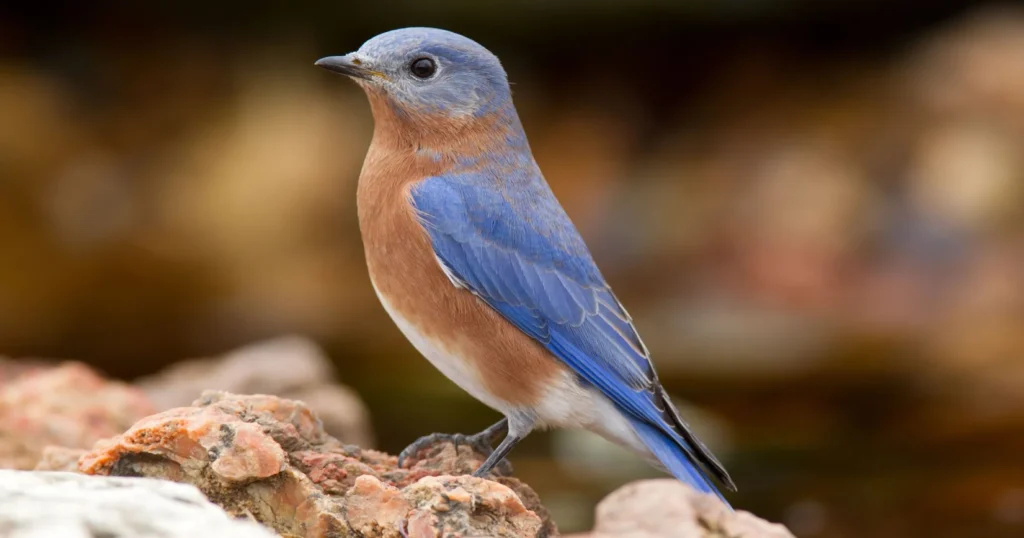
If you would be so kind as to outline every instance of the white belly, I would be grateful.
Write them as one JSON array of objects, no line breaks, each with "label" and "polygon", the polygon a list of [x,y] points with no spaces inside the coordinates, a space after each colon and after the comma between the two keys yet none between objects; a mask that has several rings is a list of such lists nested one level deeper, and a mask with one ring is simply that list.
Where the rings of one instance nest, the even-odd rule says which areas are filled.
[{"label": "white belly", "polygon": [[518,408],[496,398],[486,390],[473,363],[452,350],[446,343],[426,336],[411,322],[396,310],[374,285],[374,289],[382,305],[400,330],[419,352],[450,380],[478,400],[509,417],[526,412],[535,418],[539,427],[580,428],[592,431],[611,441],[632,449],[642,454],[650,454],[629,423],[611,401],[595,388],[582,386],[572,373],[566,372],[554,383],[550,384],[538,404],[528,409]]},{"label": "white belly", "polygon": [[513,407],[490,394],[485,388],[476,369],[471,362],[460,355],[452,351],[446,343],[426,336],[412,323],[398,312],[387,299],[374,285],[374,289],[382,305],[403,334],[422,355],[426,358],[443,374],[461,388],[478,400],[501,413],[508,415],[513,412]]},{"label": "white belly", "polygon": [[566,372],[559,381],[549,386],[543,397],[534,410],[540,422],[550,427],[587,429],[611,441],[644,454],[649,453],[627,420],[611,401],[596,388],[581,385],[574,374]]}]

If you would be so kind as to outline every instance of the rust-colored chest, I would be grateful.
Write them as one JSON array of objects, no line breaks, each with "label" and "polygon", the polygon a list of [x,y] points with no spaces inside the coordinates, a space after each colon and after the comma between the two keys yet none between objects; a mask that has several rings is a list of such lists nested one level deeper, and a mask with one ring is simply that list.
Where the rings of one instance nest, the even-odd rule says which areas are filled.
[{"label": "rust-colored chest", "polygon": [[[484,302],[465,289],[456,288],[444,273],[434,253],[427,233],[417,219],[410,201],[410,191],[420,180],[441,173],[441,165],[428,157],[420,157],[413,152],[399,153],[371,146],[360,179],[357,196],[358,214],[369,274],[374,287],[392,316],[415,345],[417,338],[442,347],[450,357],[444,360],[463,361],[457,367],[464,370],[469,381],[458,380],[432,357],[428,357],[445,373],[465,389],[493,407],[500,407],[481,395],[482,391],[509,406],[530,406],[543,397],[547,383],[563,372],[566,368],[535,341],[512,325]],[[478,388],[469,387],[466,383],[478,383]]]}]

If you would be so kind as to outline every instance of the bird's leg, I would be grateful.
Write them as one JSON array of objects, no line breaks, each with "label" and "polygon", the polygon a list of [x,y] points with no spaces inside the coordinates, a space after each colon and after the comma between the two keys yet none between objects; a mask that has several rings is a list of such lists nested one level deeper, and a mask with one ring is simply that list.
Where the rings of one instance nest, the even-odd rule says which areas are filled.
[{"label": "bird's leg", "polygon": [[497,465],[501,462],[522,439],[522,437],[509,432],[497,448],[492,451],[485,461],[472,475],[476,477],[484,477]]},{"label": "bird's leg", "polygon": [[493,453],[493,444],[497,437],[508,430],[508,418],[503,419],[475,435],[434,433],[420,438],[408,446],[398,456],[398,467],[403,467],[406,460],[413,457],[426,448],[445,442],[451,442],[456,448],[460,445],[466,445],[471,447],[480,454],[489,455]]},{"label": "bird's leg", "polygon": [[502,419],[484,430],[474,435],[467,437],[468,438],[476,439],[472,442],[483,442],[488,448],[492,448],[494,443],[501,434],[507,433],[508,429],[508,418],[502,418]]}]

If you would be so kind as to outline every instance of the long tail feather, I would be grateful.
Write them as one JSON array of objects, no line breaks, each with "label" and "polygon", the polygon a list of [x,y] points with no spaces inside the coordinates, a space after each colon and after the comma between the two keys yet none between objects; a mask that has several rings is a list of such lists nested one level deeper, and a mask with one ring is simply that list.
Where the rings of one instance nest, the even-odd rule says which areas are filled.
[{"label": "long tail feather", "polygon": [[652,453],[671,474],[700,492],[714,494],[727,506],[731,506],[709,479],[702,469],[695,463],[690,455],[671,437],[657,428],[643,421],[630,417],[632,427],[642,441]]}]

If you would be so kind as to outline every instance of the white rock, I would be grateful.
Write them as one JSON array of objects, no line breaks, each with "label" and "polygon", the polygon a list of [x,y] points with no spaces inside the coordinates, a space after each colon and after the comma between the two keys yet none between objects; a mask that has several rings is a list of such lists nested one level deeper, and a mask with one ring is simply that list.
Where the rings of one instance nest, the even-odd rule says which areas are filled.
[{"label": "white rock", "polygon": [[793,534],[781,524],[770,523],[744,511],[733,511],[712,495],[700,493],[679,481],[668,478],[636,481],[619,488],[600,502],[596,510],[595,529],[589,533],[566,536],[565,538],[704,538],[727,537],[760,538],[794,538]]},{"label": "white rock", "polygon": [[117,538],[121,537],[156,538],[274,538],[275,534],[257,523],[233,519],[217,506],[209,502],[199,490],[190,485],[145,478],[99,477],[71,473],[0,470],[0,538]]}]

